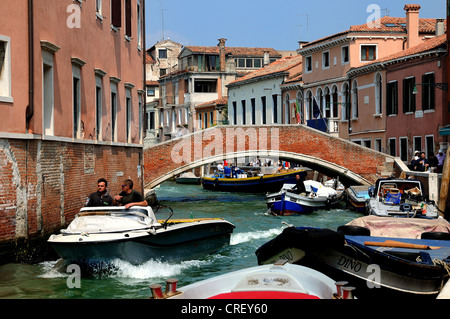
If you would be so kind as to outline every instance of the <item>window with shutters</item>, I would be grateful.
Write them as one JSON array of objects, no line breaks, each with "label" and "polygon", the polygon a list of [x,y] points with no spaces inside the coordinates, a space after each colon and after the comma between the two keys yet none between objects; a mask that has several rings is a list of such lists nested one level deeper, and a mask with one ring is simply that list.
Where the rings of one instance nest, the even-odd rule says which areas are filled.
[{"label": "window with shutters", "polygon": [[5,36],[0,35],[0,102],[8,102],[12,103],[13,101],[11,93],[12,86],[11,85],[11,66],[10,43],[10,38]]},{"label": "window with shutters", "polygon": [[403,113],[411,113],[415,112],[416,108],[416,96],[413,92],[415,84],[415,77],[411,77],[403,80]]},{"label": "window with shutters", "polygon": [[386,107],[387,115],[397,115],[398,113],[398,82],[396,81],[392,81],[387,84],[387,94]]},{"label": "window with shutters", "polygon": [[131,0],[125,0],[125,35],[129,38],[131,38],[132,34],[131,25]]},{"label": "window with shutters", "polygon": [[435,77],[434,73],[427,73],[429,74],[424,74],[422,77],[422,110],[426,111],[427,110],[434,110],[435,108]]},{"label": "window with shutters", "polygon": [[121,21],[122,14],[121,1],[123,0],[111,0],[111,25],[116,28],[120,28],[122,25],[122,19]]}]

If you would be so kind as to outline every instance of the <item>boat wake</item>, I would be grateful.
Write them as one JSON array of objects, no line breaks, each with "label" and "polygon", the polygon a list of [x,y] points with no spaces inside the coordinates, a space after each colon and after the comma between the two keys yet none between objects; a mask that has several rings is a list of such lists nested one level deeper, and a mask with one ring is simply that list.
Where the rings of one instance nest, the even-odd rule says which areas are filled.
[{"label": "boat wake", "polygon": [[188,269],[201,267],[209,263],[207,260],[194,260],[184,261],[180,263],[172,263],[152,260],[140,265],[134,265],[122,260],[117,259],[112,262],[116,269],[117,269],[113,277],[136,279],[166,278],[177,276],[181,274]]},{"label": "boat wake", "polygon": [[[116,259],[106,262],[91,264],[89,269],[81,267],[81,276],[94,279],[107,278],[149,279],[156,278],[165,278],[180,275],[185,271],[192,268],[199,268],[207,265],[211,262],[208,260],[190,260],[179,263],[172,263],[155,260],[151,260],[139,265],[134,265],[126,261],[119,259]],[[71,265],[60,259],[56,261],[47,261],[40,264],[43,273],[38,277],[47,279],[58,278],[62,278],[70,276],[73,272],[73,268],[68,267]]]},{"label": "boat wake", "polygon": [[232,246],[261,239],[270,238],[279,235],[283,230],[284,229],[280,227],[280,228],[271,229],[263,231],[259,231],[240,233],[234,233],[231,235],[230,244]]}]

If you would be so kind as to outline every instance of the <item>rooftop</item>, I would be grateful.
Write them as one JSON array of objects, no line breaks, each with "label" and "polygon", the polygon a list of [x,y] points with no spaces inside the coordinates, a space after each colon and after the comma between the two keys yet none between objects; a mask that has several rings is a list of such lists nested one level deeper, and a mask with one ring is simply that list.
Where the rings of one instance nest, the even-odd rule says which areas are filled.
[{"label": "rooftop", "polygon": [[[291,69],[301,64],[302,62],[302,56],[298,55],[291,57],[286,57],[275,61],[267,66],[263,68],[250,73],[243,77],[237,80],[230,83],[229,85],[233,85],[261,77],[272,75],[279,73],[287,72]],[[298,71],[294,76],[298,76]]]}]

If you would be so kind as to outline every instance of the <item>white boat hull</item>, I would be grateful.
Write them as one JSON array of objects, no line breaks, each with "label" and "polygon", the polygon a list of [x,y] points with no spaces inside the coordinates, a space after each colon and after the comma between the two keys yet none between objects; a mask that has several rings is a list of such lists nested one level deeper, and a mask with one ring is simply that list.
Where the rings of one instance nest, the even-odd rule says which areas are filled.
[{"label": "white boat hull", "polygon": [[253,267],[236,271],[221,275],[208,279],[183,287],[178,290],[178,294],[170,297],[170,299],[225,299],[230,298],[237,299],[241,298],[250,299],[266,299],[264,298],[275,299],[293,298],[296,299],[332,299],[336,291],[335,281],[321,273],[313,269],[298,265],[290,264],[282,265],[268,265]]},{"label": "white boat hull", "polygon": [[[69,262],[86,263],[94,263],[118,258],[134,264],[140,264],[149,260],[178,261],[198,258],[216,252],[229,244],[231,234],[235,226],[227,221],[217,218],[203,219],[175,220],[163,225],[159,223],[152,223],[147,226],[133,229],[129,227],[125,230],[114,230],[117,225],[107,231],[96,231],[92,221],[83,222],[77,221],[75,226],[50,237],[48,242],[61,257]],[[81,225],[90,231],[80,231],[75,227]],[[102,217],[97,217],[97,226],[102,221]],[[84,216],[88,218],[92,216]]]}]

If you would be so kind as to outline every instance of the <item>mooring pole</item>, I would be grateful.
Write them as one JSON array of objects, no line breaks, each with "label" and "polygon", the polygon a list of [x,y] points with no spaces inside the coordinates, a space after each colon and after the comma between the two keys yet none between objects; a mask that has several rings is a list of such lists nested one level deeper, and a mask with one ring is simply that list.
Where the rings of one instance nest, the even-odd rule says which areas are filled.
[{"label": "mooring pole", "polygon": [[441,183],[438,207],[440,211],[440,215],[443,217],[446,210],[448,193],[449,188],[450,174],[450,146],[447,150],[443,168]]}]

